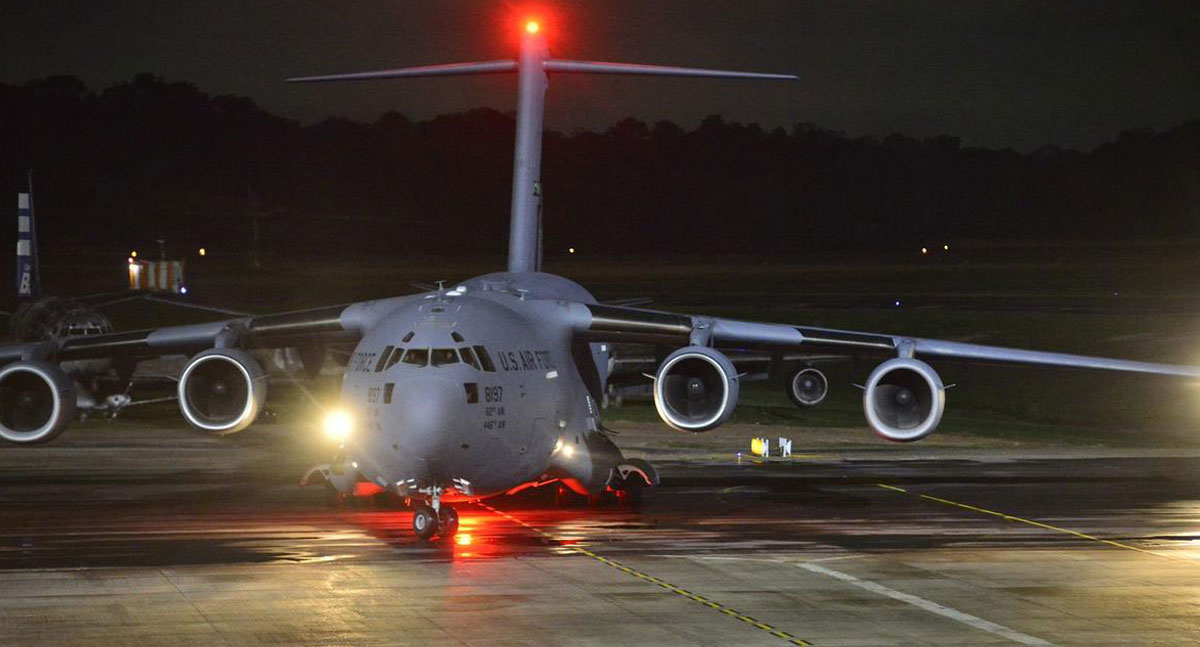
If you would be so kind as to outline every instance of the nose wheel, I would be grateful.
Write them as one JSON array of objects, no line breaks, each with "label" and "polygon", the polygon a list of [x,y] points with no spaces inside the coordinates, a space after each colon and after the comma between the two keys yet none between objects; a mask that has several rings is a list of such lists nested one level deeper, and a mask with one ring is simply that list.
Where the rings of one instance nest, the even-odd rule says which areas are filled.
[{"label": "nose wheel", "polygon": [[439,526],[437,514],[430,505],[422,503],[415,508],[413,516],[413,526],[414,534],[420,539],[427,540],[433,537],[437,532]]},{"label": "nose wheel", "polygon": [[422,540],[429,540],[436,536],[445,539],[451,538],[457,533],[459,525],[459,517],[457,511],[452,507],[445,505],[440,505],[436,497],[429,503],[420,503],[415,507],[413,517],[413,530],[416,537]]},{"label": "nose wheel", "polygon": [[457,534],[459,523],[459,517],[457,511],[452,507],[443,505],[441,508],[439,518],[440,536],[444,538],[450,538]]}]

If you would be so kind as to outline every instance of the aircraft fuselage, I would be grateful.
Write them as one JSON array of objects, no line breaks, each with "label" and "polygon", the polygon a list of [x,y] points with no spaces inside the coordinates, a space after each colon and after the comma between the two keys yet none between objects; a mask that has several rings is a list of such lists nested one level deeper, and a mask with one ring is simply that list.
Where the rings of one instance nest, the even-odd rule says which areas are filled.
[{"label": "aircraft fuselage", "polygon": [[500,273],[468,280],[451,289],[400,302],[368,329],[352,355],[343,380],[342,402],[357,422],[346,447],[346,458],[366,480],[405,497],[433,487],[443,488],[443,500],[492,496],[544,478],[558,478],[580,493],[604,489],[621,454],[599,430],[598,384],[603,383],[607,362],[607,347],[598,343],[573,347],[570,312],[562,300],[595,302],[583,288],[561,277],[536,273]]}]

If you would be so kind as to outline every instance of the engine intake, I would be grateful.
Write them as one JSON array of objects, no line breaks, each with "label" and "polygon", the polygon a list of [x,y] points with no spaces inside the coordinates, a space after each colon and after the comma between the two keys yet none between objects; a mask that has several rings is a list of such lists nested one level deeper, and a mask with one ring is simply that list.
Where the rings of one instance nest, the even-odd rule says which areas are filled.
[{"label": "engine intake", "polygon": [[231,434],[243,430],[253,422],[261,409],[266,397],[266,376],[260,364],[245,351],[234,349],[210,349],[195,356],[183,370],[178,386],[179,405],[181,412],[190,425],[217,435]]},{"label": "engine intake", "polygon": [[787,390],[788,396],[795,405],[806,408],[816,406],[825,400],[828,393],[828,380],[822,372],[814,368],[807,367],[799,370],[792,374],[788,381]]},{"label": "engine intake", "polygon": [[654,387],[654,402],[659,415],[666,424],[680,431],[701,432],[710,430],[726,422],[732,415],[737,403],[739,390],[738,374],[729,359],[721,353],[708,347],[692,346],[676,350],[664,360],[656,375]]},{"label": "engine intake", "polygon": [[21,361],[0,368],[0,439],[17,444],[35,444],[47,442],[64,431],[75,411],[76,399],[74,384],[61,368],[51,363],[40,361]]},{"label": "engine intake", "polygon": [[868,423],[879,436],[895,442],[909,442],[921,439],[933,431],[940,421],[945,407],[945,388],[938,374],[928,364],[912,358],[894,358],[879,365],[869,376],[864,392],[864,409]]}]

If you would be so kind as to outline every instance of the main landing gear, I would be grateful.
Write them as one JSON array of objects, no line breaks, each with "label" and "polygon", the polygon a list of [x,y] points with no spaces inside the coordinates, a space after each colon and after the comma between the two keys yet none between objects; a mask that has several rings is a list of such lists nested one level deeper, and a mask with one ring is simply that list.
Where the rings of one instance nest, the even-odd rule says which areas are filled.
[{"label": "main landing gear", "polygon": [[643,487],[656,487],[660,481],[657,470],[645,460],[633,458],[615,466],[612,476],[613,482],[609,487],[614,493],[619,503],[626,506],[635,507],[641,504]]},{"label": "main landing gear", "polygon": [[441,488],[432,488],[429,493],[429,503],[423,502],[415,506],[413,517],[413,527],[414,533],[419,539],[428,540],[436,536],[446,539],[454,536],[457,532],[459,524],[458,512],[452,507],[440,503]]}]

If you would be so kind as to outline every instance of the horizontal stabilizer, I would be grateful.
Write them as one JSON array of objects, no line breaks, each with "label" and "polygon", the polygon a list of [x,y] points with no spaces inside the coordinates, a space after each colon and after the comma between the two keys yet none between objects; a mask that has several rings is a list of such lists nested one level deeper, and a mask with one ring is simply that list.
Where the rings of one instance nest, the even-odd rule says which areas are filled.
[{"label": "horizontal stabilizer", "polygon": [[551,59],[544,62],[545,71],[557,72],[616,74],[651,76],[668,76],[779,80],[798,80],[794,75],[758,73],[653,65]]},{"label": "horizontal stabilizer", "polygon": [[[551,59],[544,62],[544,69],[549,72],[694,77],[772,80],[798,80],[794,75],[760,73],[651,65]],[[445,76],[513,72],[519,68],[516,60],[496,60],[491,61],[411,67],[364,72],[289,78],[287,82],[314,82],[368,80],[437,76]]]},{"label": "horizontal stabilizer", "polygon": [[310,82],[367,80],[397,78],[435,76],[446,76],[510,72],[517,70],[517,62],[513,60],[497,60],[491,61],[423,66],[365,72],[289,78],[287,82]]}]

